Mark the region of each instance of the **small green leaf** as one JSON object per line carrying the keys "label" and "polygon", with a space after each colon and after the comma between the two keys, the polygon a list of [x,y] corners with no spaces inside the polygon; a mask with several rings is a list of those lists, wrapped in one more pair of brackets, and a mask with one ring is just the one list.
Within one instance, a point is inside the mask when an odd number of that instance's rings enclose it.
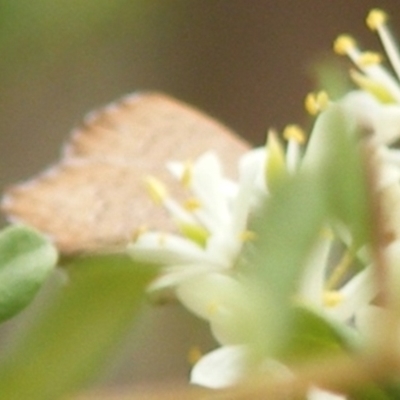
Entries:
{"label": "small green leaf", "polygon": [[345,350],[349,350],[354,347],[354,337],[346,327],[327,320],[309,308],[300,306],[297,306],[292,309],[292,317],[290,331],[287,337],[287,342],[280,355],[283,360],[290,362],[297,362],[316,357],[326,356],[341,353]]}
{"label": "small green leaf", "polygon": [[57,261],[57,251],[45,238],[35,231],[29,228],[21,226],[11,226],[0,232],[0,321],[3,321],[13,316],[19,312],[30,303],[37,293],[48,276],[55,266]]}
{"label": "small green leaf", "polygon": [[22,332],[19,339],[0,364],[0,389],[1,397],[8,399],[51,400],[57,399],[79,388],[103,371],[114,351],[120,346],[121,342],[130,331],[133,323],[138,316],[143,299],[146,285],[154,274],[154,270],[134,263],[125,255],[91,257],[77,260],[69,268],[70,281],[51,301],[47,308],[41,310],[33,324]]}

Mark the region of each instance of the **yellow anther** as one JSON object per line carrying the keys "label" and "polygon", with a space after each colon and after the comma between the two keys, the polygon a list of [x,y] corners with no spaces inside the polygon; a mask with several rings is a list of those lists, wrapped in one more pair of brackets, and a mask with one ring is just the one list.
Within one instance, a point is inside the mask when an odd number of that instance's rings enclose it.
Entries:
{"label": "yellow anther", "polygon": [[305,143],[306,137],[305,133],[301,127],[293,124],[294,125],[289,125],[284,128],[283,135],[284,139],[288,140],[293,140],[298,143],[303,144]]}
{"label": "yellow anther", "polygon": [[196,198],[190,198],[186,200],[185,201],[183,204],[184,208],[189,211],[192,212],[197,210],[202,207],[201,201]]}
{"label": "yellow anther", "polygon": [[377,30],[380,26],[386,23],[387,19],[387,15],[383,10],[379,9],[372,9],[369,13],[366,19],[366,23],[369,28],[373,31]]}
{"label": "yellow anther", "polygon": [[308,93],[306,97],[304,103],[305,108],[307,112],[311,115],[315,115],[318,114],[319,110],[318,103],[317,105],[316,97],[314,93]]}
{"label": "yellow anther", "polygon": [[204,248],[206,246],[208,238],[210,234],[209,233],[203,226],[192,223],[187,223],[178,221],[177,224],[180,230],[184,236],[196,243],[200,246]]}
{"label": "yellow anther", "polygon": [[149,176],[145,178],[144,182],[148,191],[149,194],[153,201],[157,204],[162,204],[168,194],[167,190],[165,186],[161,181],[156,178],[152,176]]}
{"label": "yellow anther", "polygon": [[281,184],[284,179],[287,175],[286,165],[285,158],[285,153],[284,148],[275,131],[270,130],[268,134],[266,149],[268,153],[267,161],[265,165],[265,183],[270,191],[274,191],[277,185]]}
{"label": "yellow anther", "polygon": [[306,96],[304,105],[307,112],[311,115],[316,115],[321,112],[325,110],[329,105],[329,101],[330,103],[329,97],[327,93],[323,91],[321,91],[317,93],[310,93]]}
{"label": "yellow anther", "polygon": [[253,241],[256,240],[257,236],[257,235],[254,231],[246,230],[240,234],[240,240],[243,242]]}
{"label": "yellow anther", "polygon": [[330,291],[328,290],[323,293],[323,302],[324,306],[329,308],[334,307],[341,303],[344,299],[344,298],[343,294],[337,291]]}
{"label": "yellow anther", "polygon": [[340,55],[347,55],[352,49],[356,48],[356,42],[352,36],[344,34],[338,37],[334,42],[333,48],[335,52],[336,53]]}
{"label": "yellow anther", "polygon": [[184,169],[182,175],[180,179],[181,182],[184,187],[188,188],[190,187],[192,183],[193,173],[193,166],[191,162],[187,161],[185,164]]}
{"label": "yellow anther", "polygon": [[328,279],[326,283],[326,288],[328,291],[332,291],[337,288],[344,278],[348,273],[353,261],[354,257],[354,251],[347,250],[342,256],[338,263],[332,270],[331,274]]}
{"label": "yellow anther", "polygon": [[382,57],[379,53],[367,51],[363,52],[357,60],[357,65],[361,67],[367,67],[371,65],[373,65],[380,64],[382,61]]}
{"label": "yellow anther", "polygon": [[187,355],[187,359],[190,365],[192,366],[198,362],[203,355],[203,354],[200,349],[199,346],[192,346],[189,350]]}

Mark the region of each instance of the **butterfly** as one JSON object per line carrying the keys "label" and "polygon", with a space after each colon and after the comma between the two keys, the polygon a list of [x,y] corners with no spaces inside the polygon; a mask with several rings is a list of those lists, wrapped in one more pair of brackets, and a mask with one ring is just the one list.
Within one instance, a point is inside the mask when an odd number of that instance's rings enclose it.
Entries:
{"label": "butterfly", "polygon": [[174,183],[166,170],[166,162],[173,160],[183,161],[194,159],[204,152],[212,149],[220,156],[227,176],[234,176],[238,159],[249,148],[249,144],[220,123],[192,107],[161,93],[144,92],[132,94],[87,115],[81,126],[72,131],[69,141],[65,144],[59,161],[28,181],[17,184],[6,190],[2,200],[2,209],[10,220],[27,224],[48,235],[54,242],[62,254],[69,255],[85,252],[120,248],[130,241],[135,230],[150,223],[158,229],[170,229],[168,219],[163,209],[154,205],[144,187],[143,176],[156,175],[169,185]]}

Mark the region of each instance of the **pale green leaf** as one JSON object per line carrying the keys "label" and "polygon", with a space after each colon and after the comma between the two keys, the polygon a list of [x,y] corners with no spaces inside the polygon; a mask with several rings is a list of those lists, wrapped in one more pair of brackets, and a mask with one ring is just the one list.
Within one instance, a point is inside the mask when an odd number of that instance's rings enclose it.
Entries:
{"label": "pale green leaf", "polygon": [[371,227],[371,220],[369,194],[367,189],[366,154],[362,154],[360,147],[360,132],[353,119],[341,105],[332,105],[329,109],[320,115],[315,124],[307,150],[303,165],[304,169],[319,172],[315,177],[322,190],[328,209],[327,217],[333,220],[338,220],[347,226],[353,238],[354,245],[359,246],[370,241]]}
{"label": "pale green leaf", "polygon": [[297,362],[311,359],[315,357],[319,358],[328,356],[341,354],[345,351],[356,349],[356,342],[354,333],[344,325],[339,324],[324,318],[323,316],[306,307],[298,306],[292,309],[292,319],[286,346],[283,346],[280,355],[281,359],[290,362]]}
{"label": "pale green leaf", "polygon": [[288,332],[291,316],[292,299],[298,284],[305,262],[316,239],[321,230],[322,224],[326,214],[324,198],[320,193],[320,189],[311,174],[298,174],[279,186],[274,194],[258,211],[252,220],[250,227],[256,234],[255,242],[247,244],[243,256],[244,262],[242,268],[255,303],[261,304],[260,315],[260,342],[256,346],[266,347],[262,350],[269,353],[278,351],[279,346],[285,342],[284,338]]}
{"label": "pale green leaf", "polygon": [[0,321],[3,321],[13,316],[27,306],[35,296],[55,266],[57,259],[57,251],[44,237],[35,231],[29,228],[21,226],[11,226],[0,232]]}

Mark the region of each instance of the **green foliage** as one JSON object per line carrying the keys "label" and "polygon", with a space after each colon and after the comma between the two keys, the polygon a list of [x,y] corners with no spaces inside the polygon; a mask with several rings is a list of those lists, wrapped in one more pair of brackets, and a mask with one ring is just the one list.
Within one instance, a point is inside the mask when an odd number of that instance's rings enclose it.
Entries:
{"label": "green foliage", "polygon": [[0,323],[18,313],[30,303],[55,266],[57,259],[57,253],[54,247],[42,236],[32,229],[20,226],[15,226],[4,229],[0,234]]}
{"label": "green foliage", "polygon": [[7,399],[54,400],[78,388],[103,370],[107,362],[137,319],[145,287],[155,271],[134,264],[127,256],[114,255],[78,259],[70,267],[70,280],[59,294],[37,318],[29,329],[25,329],[15,347],[9,351],[6,357],[0,364],[0,392],[2,397]]}
{"label": "green foliage", "polygon": [[294,307],[292,311],[292,318],[287,343],[283,348],[283,353],[279,355],[281,359],[290,362],[295,362],[316,357],[317,359],[321,357],[341,354],[346,350],[351,350],[352,336],[344,328],[327,320],[312,310],[306,307]]}

